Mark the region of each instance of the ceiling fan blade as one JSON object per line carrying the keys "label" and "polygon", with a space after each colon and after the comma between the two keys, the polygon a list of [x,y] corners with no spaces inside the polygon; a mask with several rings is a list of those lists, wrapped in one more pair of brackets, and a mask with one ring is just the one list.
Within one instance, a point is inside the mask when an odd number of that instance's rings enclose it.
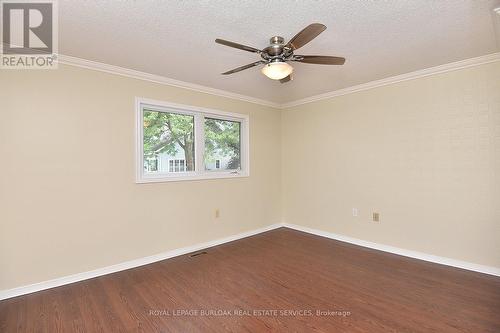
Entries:
{"label": "ceiling fan blade", "polygon": [[294,60],[293,58],[292,61],[295,61],[305,63],[315,64],[334,65],[343,65],[345,62],[345,58],[341,57],[327,56],[310,56],[296,55]]}
{"label": "ceiling fan blade", "polygon": [[261,53],[261,50],[248,46],[233,42],[221,39],[216,39],[215,42],[223,45],[251,52],[257,53]]}
{"label": "ceiling fan blade", "polygon": [[264,61],[259,61],[254,63],[253,63],[242,66],[231,70],[226,72],[222,73],[222,75],[226,75],[235,73],[246,69],[254,67],[258,65],[263,64],[266,62]]}
{"label": "ceiling fan blade", "polygon": [[285,45],[293,50],[295,50],[303,46],[312,40],[316,37],[327,28],[325,25],[318,23],[313,23],[308,26],[301,31],[297,34]]}
{"label": "ceiling fan blade", "polygon": [[281,84],[282,83],[285,83],[290,81],[293,80],[291,73],[289,76],[288,74],[288,76],[284,78],[279,80]]}

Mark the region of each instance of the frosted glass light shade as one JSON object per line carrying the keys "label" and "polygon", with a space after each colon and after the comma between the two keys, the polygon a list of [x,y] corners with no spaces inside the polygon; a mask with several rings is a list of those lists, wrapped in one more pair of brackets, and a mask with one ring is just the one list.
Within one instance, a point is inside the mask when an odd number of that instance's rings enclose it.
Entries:
{"label": "frosted glass light shade", "polygon": [[272,62],[268,64],[267,64],[263,67],[261,71],[265,75],[269,78],[275,80],[279,80],[284,78],[291,74],[293,71],[293,67],[288,64],[284,62]]}

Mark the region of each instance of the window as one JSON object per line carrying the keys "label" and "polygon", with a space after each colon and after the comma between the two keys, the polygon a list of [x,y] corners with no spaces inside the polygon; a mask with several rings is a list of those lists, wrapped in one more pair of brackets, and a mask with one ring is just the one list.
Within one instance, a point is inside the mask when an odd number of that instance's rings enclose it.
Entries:
{"label": "window", "polygon": [[141,99],[137,99],[136,105],[137,137],[137,183],[218,178],[240,177],[249,175],[248,116],[239,114],[229,113],[213,110]]}
{"label": "window", "polygon": [[241,123],[237,121],[225,120],[214,118],[205,118],[204,124],[205,142],[205,170],[240,170],[241,134],[240,128]]}
{"label": "window", "polygon": [[151,172],[157,171],[158,167],[158,160],[155,158],[146,158],[144,162],[145,163],[144,167],[146,171]]}
{"label": "window", "polygon": [[176,159],[174,160],[169,160],[169,165],[168,172],[184,172],[188,170],[186,167],[186,164],[184,159]]}

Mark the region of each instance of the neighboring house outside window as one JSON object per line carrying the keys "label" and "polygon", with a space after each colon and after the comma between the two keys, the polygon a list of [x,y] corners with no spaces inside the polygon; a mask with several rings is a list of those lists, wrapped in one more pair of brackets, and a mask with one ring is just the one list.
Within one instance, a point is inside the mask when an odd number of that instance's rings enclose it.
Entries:
{"label": "neighboring house outside window", "polygon": [[[145,171],[150,172],[166,172],[170,173],[179,172],[184,172],[188,171],[183,151],[180,146],[176,145],[175,149],[177,153],[175,154],[171,154],[164,152],[157,153],[152,157],[145,160]],[[217,170],[229,168],[232,158],[225,156],[223,152],[215,151],[214,154],[215,156],[205,162],[207,170],[212,170],[217,169]]]}

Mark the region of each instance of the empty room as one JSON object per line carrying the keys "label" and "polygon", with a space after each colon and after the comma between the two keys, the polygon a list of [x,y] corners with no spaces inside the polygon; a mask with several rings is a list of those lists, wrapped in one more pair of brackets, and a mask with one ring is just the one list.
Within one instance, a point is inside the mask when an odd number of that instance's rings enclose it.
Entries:
{"label": "empty room", "polygon": [[500,333],[500,0],[235,0],[122,0],[0,0],[0,332],[148,332],[443,332]]}

